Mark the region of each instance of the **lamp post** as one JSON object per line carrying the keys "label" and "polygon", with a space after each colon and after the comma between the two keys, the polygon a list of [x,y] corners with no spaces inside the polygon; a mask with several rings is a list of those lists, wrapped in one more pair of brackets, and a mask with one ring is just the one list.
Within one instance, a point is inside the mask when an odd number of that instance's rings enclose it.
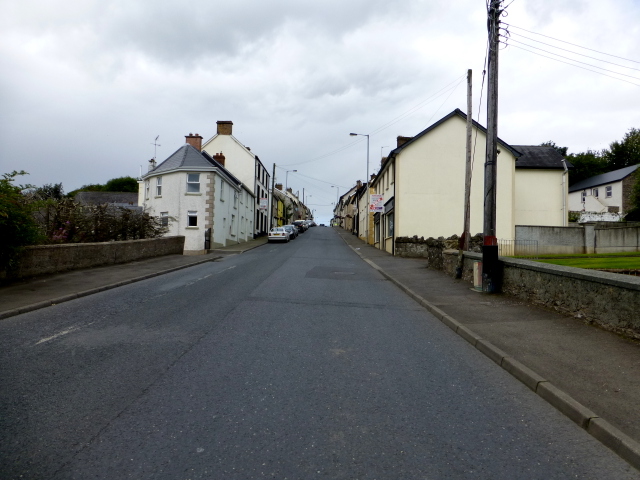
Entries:
{"label": "lamp post", "polygon": [[297,172],[297,170],[286,170],[285,190],[285,192],[288,188],[288,173],[291,172]]}
{"label": "lamp post", "polygon": [[366,217],[365,232],[366,237],[365,239],[365,243],[369,244],[369,203],[370,199],[369,194],[370,190],[369,181],[369,134],[350,133],[350,136],[367,136],[367,157],[366,172],[366,176],[365,180],[367,185],[366,198],[366,206],[365,219]]}

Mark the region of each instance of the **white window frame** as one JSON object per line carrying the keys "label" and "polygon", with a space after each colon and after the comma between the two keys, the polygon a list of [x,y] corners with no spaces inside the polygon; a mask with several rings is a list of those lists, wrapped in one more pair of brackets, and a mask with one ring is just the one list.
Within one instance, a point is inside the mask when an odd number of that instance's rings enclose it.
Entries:
{"label": "white window frame", "polygon": [[[198,226],[198,220],[197,211],[188,211],[187,214],[187,228],[197,228]],[[195,219],[195,224],[191,224],[192,219]]]}
{"label": "white window frame", "polygon": [[[187,193],[191,193],[194,194],[200,193],[200,174],[198,173],[187,173]],[[194,177],[194,175],[197,180],[195,182],[193,178]]]}
{"label": "white window frame", "polygon": [[167,227],[169,224],[169,219],[168,212],[160,212],[161,224],[163,226]]}
{"label": "white window frame", "polygon": [[221,182],[220,195],[220,201],[224,202],[225,201],[224,197],[225,183],[224,179],[221,178]]}
{"label": "white window frame", "polygon": [[612,196],[612,186],[610,185],[605,187],[605,198],[611,198]]}
{"label": "white window frame", "polygon": [[586,191],[582,191],[581,194],[581,203],[585,203],[586,201]]}
{"label": "white window frame", "polygon": [[593,188],[592,191],[592,196],[596,197],[594,198],[599,198],[599,192],[598,188]]}
{"label": "white window frame", "polygon": [[145,183],[145,199],[149,199],[150,187],[150,180],[146,180]]}
{"label": "white window frame", "polygon": [[157,197],[161,197],[162,195],[162,176],[158,176],[157,178],[156,176],[156,195]]}

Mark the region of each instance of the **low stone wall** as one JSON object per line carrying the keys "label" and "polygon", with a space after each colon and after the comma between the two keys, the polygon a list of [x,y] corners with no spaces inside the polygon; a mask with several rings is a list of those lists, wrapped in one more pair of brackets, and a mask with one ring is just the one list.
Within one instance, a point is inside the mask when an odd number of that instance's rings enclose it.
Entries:
{"label": "low stone wall", "polygon": [[183,254],[185,236],[161,237],[163,238],[110,242],[48,245],[27,247],[20,256],[18,269],[7,273],[0,278],[15,279],[79,269],[123,263],[171,254]]}
{"label": "low stone wall", "polygon": [[[507,294],[537,304],[542,305],[616,332],[640,339],[640,277],[629,276],[542,263],[528,260],[501,257],[504,267],[502,291]],[[473,282],[473,261],[482,261],[482,254],[465,252],[463,276],[463,280]],[[444,253],[443,270],[454,277],[457,258],[457,250],[446,250]]]}
{"label": "low stone wall", "polygon": [[[459,238],[456,234],[448,238],[440,237],[437,239],[430,237],[426,239],[417,236],[409,237],[398,237],[395,242],[395,256],[411,258],[427,258],[429,267],[442,270],[444,261],[443,252],[448,249],[458,249]],[[481,233],[471,237],[470,250],[480,252],[483,240]]]}
{"label": "low stone wall", "polygon": [[595,223],[573,224],[567,227],[531,226],[519,225],[515,227],[515,241],[536,241],[538,246],[538,254],[568,254],[601,253],[640,251],[640,226],[633,224],[608,222],[610,223]]}

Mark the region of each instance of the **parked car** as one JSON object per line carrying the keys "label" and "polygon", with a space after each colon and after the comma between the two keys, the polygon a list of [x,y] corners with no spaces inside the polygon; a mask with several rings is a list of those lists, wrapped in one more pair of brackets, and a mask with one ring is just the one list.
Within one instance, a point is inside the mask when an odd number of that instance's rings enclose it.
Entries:
{"label": "parked car", "polygon": [[281,227],[274,227],[269,231],[268,238],[268,242],[276,241],[280,241],[289,242],[290,240],[290,234],[285,228]]}
{"label": "parked car", "polygon": [[298,228],[293,225],[284,225],[283,228],[289,232],[290,238],[291,239],[295,239],[298,235]]}
{"label": "parked car", "polygon": [[299,232],[302,233],[304,233],[307,229],[305,222],[302,220],[297,220],[291,223],[297,227]]}

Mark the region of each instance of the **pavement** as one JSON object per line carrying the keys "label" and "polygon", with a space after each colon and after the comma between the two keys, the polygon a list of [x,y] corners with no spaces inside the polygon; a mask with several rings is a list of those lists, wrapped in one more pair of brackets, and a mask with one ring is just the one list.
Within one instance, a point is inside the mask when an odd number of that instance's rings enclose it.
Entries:
{"label": "pavement", "polygon": [[[409,295],[455,332],[631,464],[640,470],[640,343],[583,323],[579,320],[502,294],[490,295],[474,291],[469,283],[451,278],[442,272],[426,268],[426,260],[395,257],[365,244],[352,234],[340,228],[334,228],[335,232],[365,261]],[[245,243],[214,250],[209,254],[197,256],[171,255],[124,264],[68,272],[29,279],[0,287],[0,319],[27,312],[195,265],[220,259],[227,255],[239,254],[268,243],[265,237]]]}

